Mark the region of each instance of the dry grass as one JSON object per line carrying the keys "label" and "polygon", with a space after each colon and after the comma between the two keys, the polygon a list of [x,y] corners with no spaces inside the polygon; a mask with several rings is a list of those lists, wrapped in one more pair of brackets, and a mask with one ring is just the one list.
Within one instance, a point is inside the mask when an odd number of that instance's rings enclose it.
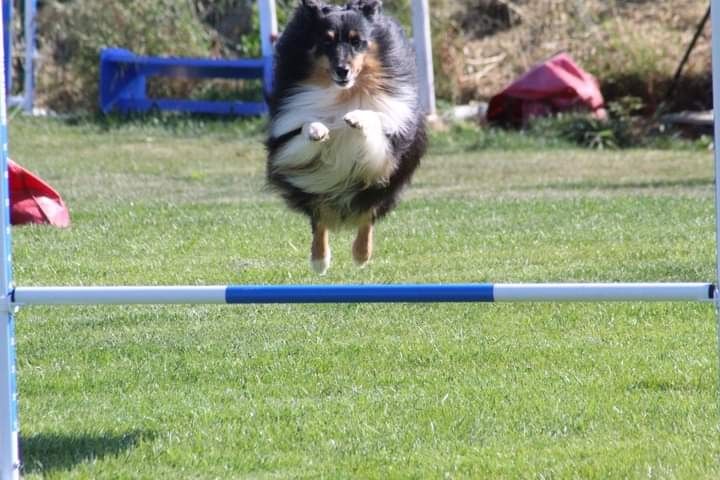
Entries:
{"label": "dry grass", "polygon": [[[437,92],[441,99],[462,102],[472,99],[487,99],[531,66],[562,50],[569,52],[580,64],[600,79],[607,100],[630,94],[643,98],[652,111],[662,97],[708,3],[691,0],[506,0],[431,0]],[[218,32],[203,24],[186,2],[134,0],[122,4],[76,0],[72,2],[53,0],[42,5],[38,22],[38,35],[41,47],[37,81],[39,106],[61,111],[94,110],[97,106],[97,69],[99,48],[114,45],[150,54],[214,56],[234,54],[218,50]],[[710,29],[708,25],[686,69],[686,80],[674,101],[677,108],[703,108],[710,103]],[[386,10],[410,25],[410,0],[385,0]],[[233,52],[257,46],[257,33],[240,38]],[[181,94],[216,95],[218,89],[212,88],[210,93],[187,86],[172,84]],[[296,1],[278,0],[278,13],[282,23]],[[22,52],[22,45],[16,41],[16,52]],[[231,87],[227,95],[238,95]]]}
{"label": "dry grass", "polygon": [[[530,67],[560,51],[567,51],[584,67],[600,79],[607,98],[630,93],[653,103],[662,96],[707,6],[706,2],[683,0],[636,1],[558,0],[513,1],[507,0],[469,0],[467,9],[450,17],[460,41],[454,42],[461,47],[444,58],[460,64],[446,68],[461,70],[453,87],[453,95],[460,100],[488,98]],[[483,31],[460,31],[458,25],[492,25],[492,19],[487,18],[489,4],[502,4],[510,7],[513,26],[483,37]],[[688,77],[709,77],[710,53],[710,28],[708,24],[685,70]],[[704,103],[709,92],[703,92],[706,83],[694,81],[695,88],[690,92],[696,103]],[[689,104],[694,100],[690,98],[677,98],[679,103]]]}

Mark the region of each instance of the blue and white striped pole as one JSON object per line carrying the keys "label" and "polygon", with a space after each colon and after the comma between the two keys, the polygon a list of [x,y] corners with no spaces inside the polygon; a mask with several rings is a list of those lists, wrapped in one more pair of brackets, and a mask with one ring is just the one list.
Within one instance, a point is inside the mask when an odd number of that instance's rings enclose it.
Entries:
{"label": "blue and white striped pole", "polygon": [[[714,153],[715,187],[716,255],[716,283],[720,288],[720,117],[720,0],[712,0],[711,7],[712,47],[711,45],[712,62],[713,100],[714,126]],[[718,354],[720,359],[720,300],[716,298],[716,330],[718,350]]]}
{"label": "blue and white striped pole", "polygon": [[709,283],[593,283],[495,284],[471,283],[467,284],[381,284],[347,285],[241,285],[219,286],[118,286],[96,287],[16,287],[11,294],[11,304],[19,306],[31,305],[128,304],[232,304],[351,303],[427,303],[450,302],[532,302],[551,301],[555,302],[646,301],[692,301],[705,302],[714,300],[714,286]]}
{"label": "blue and white striped pole", "polygon": [[[2,234],[0,245],[0,480],[14,480],[19,478],[18,431],[17,408],[15,345],[13,307],[10,302],[10,294],[12,287],[10,210],[9,193],[7,116],[5,82],[5,69],[0,69],[0,170],[2,174],[0,180],[0,227]],[[4,64],[4,49],[0,41],[0,64]],[[0,22],[0,37],[3,37],[3,22]]]}

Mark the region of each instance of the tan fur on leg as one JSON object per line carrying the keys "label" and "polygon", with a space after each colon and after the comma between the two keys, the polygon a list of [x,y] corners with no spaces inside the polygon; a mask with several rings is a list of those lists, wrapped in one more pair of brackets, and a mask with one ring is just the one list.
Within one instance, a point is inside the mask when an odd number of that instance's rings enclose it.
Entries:
{"label": "tan fur on leg", "polygon": [[354,240],[352,251],[355,262],[360,266],[364,266],[369,260],[371,258],[373,245],[373,225],[368,223],[359,227],[355,241]]}
{"label": "tan fur on leg", "polygon": [[311,249],[311,265],[314,271],[321,275],[325,274],[330,265],[331,257],[331,253],[329,243],[329,232],[326,226],[318,223],[313,232],[313,239]]}

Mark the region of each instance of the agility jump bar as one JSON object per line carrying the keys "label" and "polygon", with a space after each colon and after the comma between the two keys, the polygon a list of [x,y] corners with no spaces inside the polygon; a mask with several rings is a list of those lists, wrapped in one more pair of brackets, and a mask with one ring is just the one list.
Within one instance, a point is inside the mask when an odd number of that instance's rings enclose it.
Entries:
{"label": "agility jump bar", "polygon": [[10,304],[17,305],[143,304],[305,304],[328,303],[423,303],[456,302],[538,302],[657,301],[712,301],[715,297],[715,286],[710,283],[565,283],[507,284],[467,283],[463,284],[370,284],[348,285],[241,285],[219,286],[172,286],[16,287],[10,294]]}

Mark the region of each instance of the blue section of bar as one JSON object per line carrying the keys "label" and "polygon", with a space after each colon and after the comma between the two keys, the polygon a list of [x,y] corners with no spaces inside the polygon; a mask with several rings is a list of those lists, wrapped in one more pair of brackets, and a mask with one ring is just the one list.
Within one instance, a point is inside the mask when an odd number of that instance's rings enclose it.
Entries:
{"label": "blue section of bar", "polygon": [[493,284],[408,284],[394,285],[371,284],[371,285],[263,285],[247,286],[233,285],[227,287],[225,297],[228,304],[307,303],[424,303],[447,302],[494,302]]}

